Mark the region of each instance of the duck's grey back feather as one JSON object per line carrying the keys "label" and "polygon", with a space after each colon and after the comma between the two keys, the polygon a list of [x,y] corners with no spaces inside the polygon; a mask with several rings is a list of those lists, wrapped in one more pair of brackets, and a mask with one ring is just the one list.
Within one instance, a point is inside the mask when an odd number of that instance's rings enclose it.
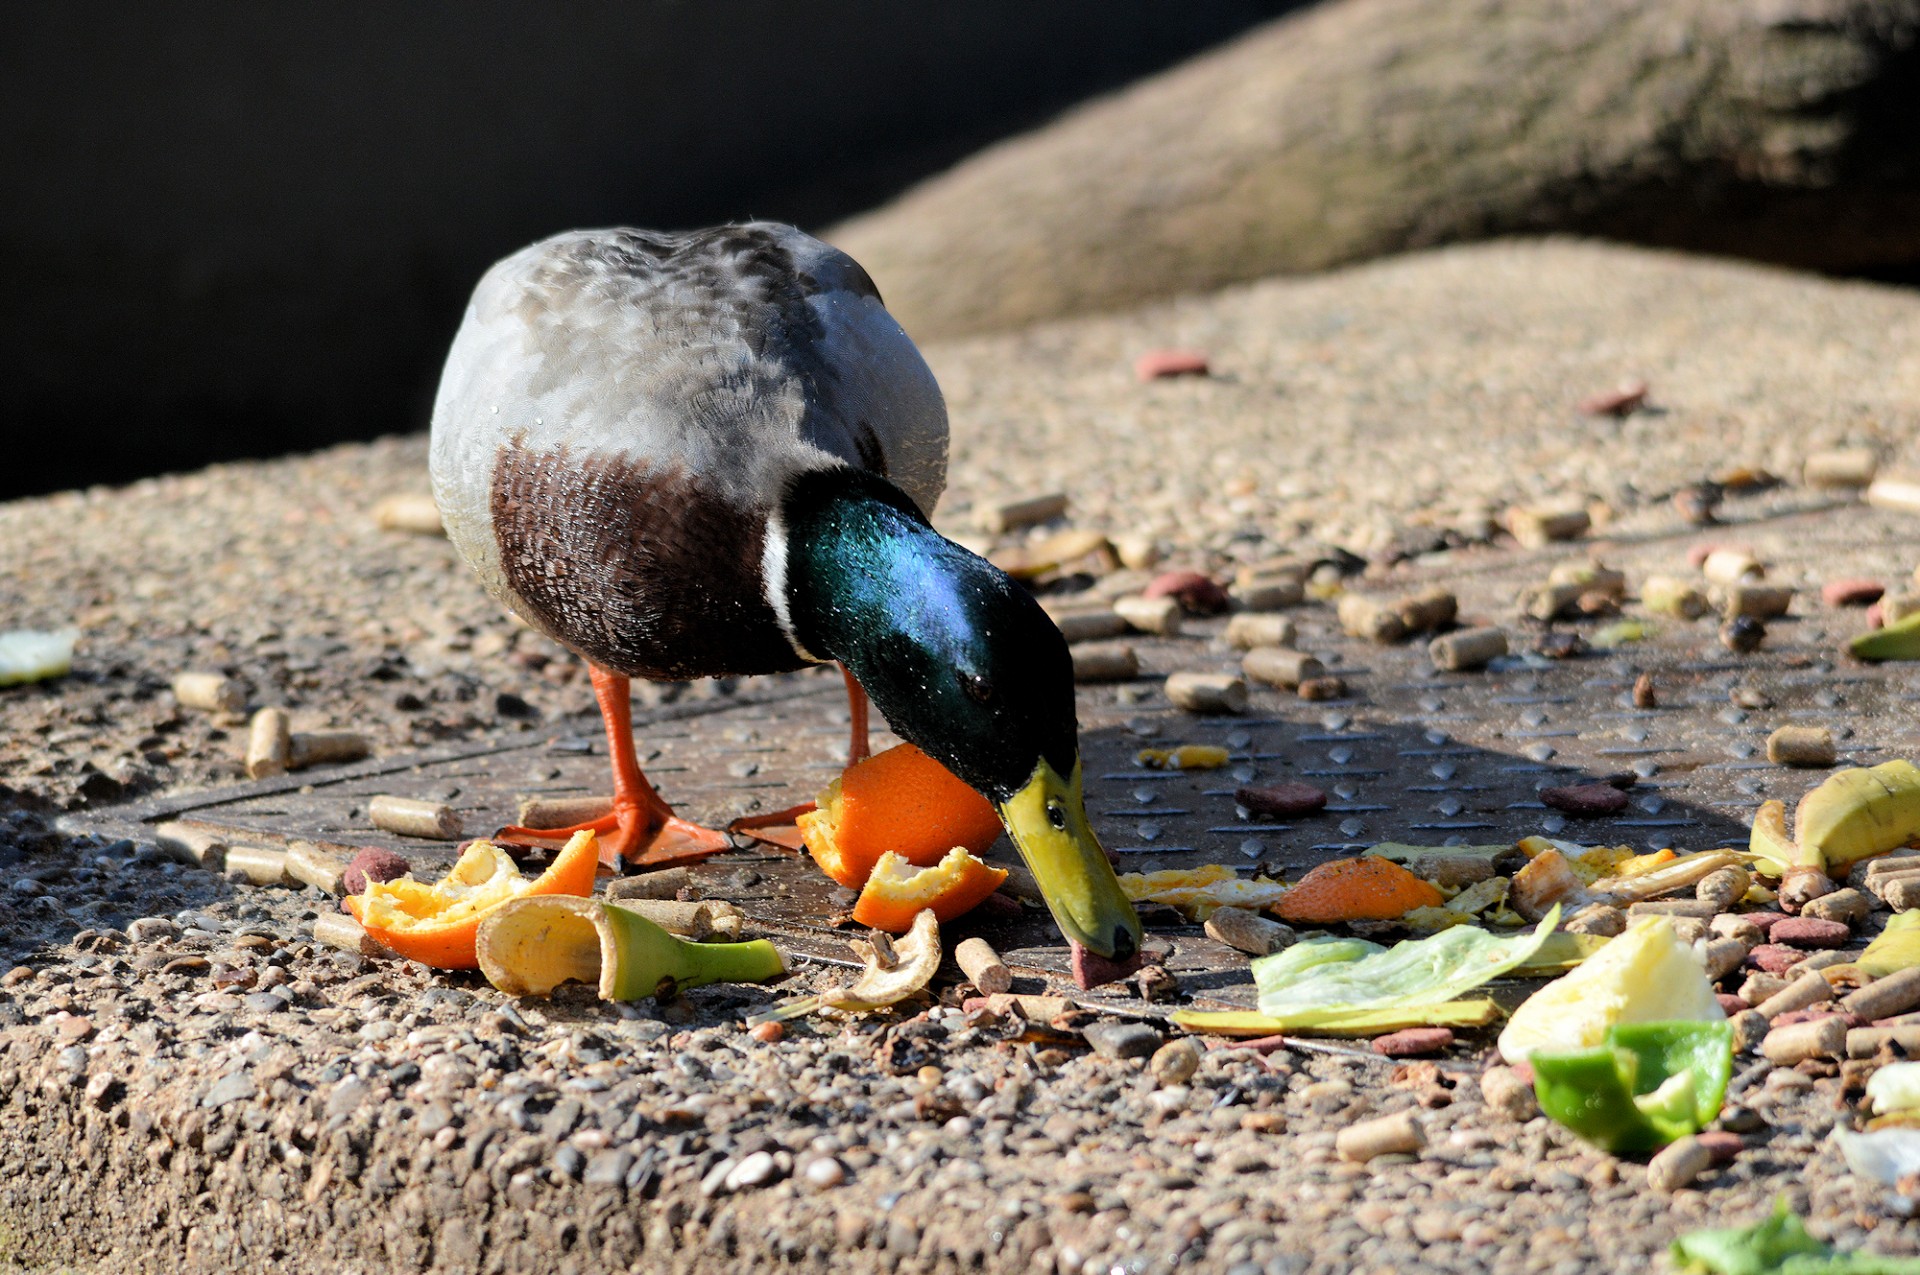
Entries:
{"label": "duck's grey back feather", "polygon": [[[551,634],[595,656],[554,607],[529,598],[513,562],[503,563],[498,525],[503,454],[523,454],[550,471],[602,471],[592,490],[605,500],[604,470],[611,469],[689,483],[702,501],[762,522],[793,472],[842,461],[884,474],[930,513],[945,485],[947,431],[944,405],[932,374],[856,262],[789,226],[755,223],[673,235],[626,229],[571,232],[538,243],[497,263],[479,283],[448,359],[434,412],[432,462],[435,491],[451,538],[494,594]],[[598,623],[646,627],[672,599],[636,602],[640,615],[598,618]],[[673,567],[650,546],[640,546],[656,575]],[[709,572],[738,571],[750,564],[710,560]],[[626,552],[618,545],[597,547],[599,557]],[[757,527],[740,554],[761,544]]]}

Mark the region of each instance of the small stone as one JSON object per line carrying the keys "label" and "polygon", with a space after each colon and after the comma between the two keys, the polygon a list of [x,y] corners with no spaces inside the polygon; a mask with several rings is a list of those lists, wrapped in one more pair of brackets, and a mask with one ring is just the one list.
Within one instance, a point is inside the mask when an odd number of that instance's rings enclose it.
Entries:
{"label": "small stone", "polygon": [[840,1161],[830,1156],[815,1158],[808,1163],[802,1174],[807,1184],[817,1190],[828,1190],[842,1185],[847,1179],[847,1170]]}
{"label": "small stone", "polygon": [[1531,1084],[1523,1080],[1512,1067],[1497,1066],[1488,1069],[1481,1077],[1480,1085],[1483,1098],[1490,1108],[1505,1118],[1518,1122],[1525,1122],[1540,1114],[1537,1098]]}
{"label": "small stone", "polygon": [[759,1023],[750,1030],[749,1035],[757,1042],[767,1044],[778,1042],[784,1037],[785,1031],[783,1024],[776,1021]]}
{"label": "small stone", "polygon": [[178,938],[180,931],[180,926],[168,917],[141,917],[128,924],[126,932],[130,941],[137,945],[155,944]]}
{"label": "small stone", "polygon": [[1411,1111],[1403,1111],[1346,1126],[1336,1134],[1335,1149],[1340,1158],[1364,1163],[1382,1155],[1418,1153],[1427,1143],[1424,1130]]}
{"label": "small stone", "polygon": [[1190,1079],[1199,1066],[1201,1050],[1191,1038],[1181,1038],[1162,1045],[1151,1056],[1149,1071],[1157,1083],[1163,1086],[1180,1086]]}
{"label": "small stone", "polygon": [[1745,616],[1741,616],[1723,623],[1719,632],[1720,641],[1725,648],[1737,654],[1750,654],[1759,650],[1766,636],[1765,626],[1755,619]]}
{"label": "small stone", "polygon": [[778,1163],[771,1152],[759,1151],[746,1156],[725,1177],[724,1184],[727,1191],[731,1192],[761,1187],[775,1180],[779,1175]]}
{"label": "small stone", "polygon": [[1800,948],[1830,949],[1844,946],[1851,939],[1851,931],[1848,925],[1842,922],[1803,915],[1796,917],[1787,917],[1772,925],[1768,935],[1770,944],[1783,944]]}
{"label": "small stone", "polygon": [[101,1072],[92,1076],[88,1081],[84,1091],[87,1101],[96,1107],[105,1108],[112,1105],[112,1096],[119,1088],[119,1079],[110,1072]]}
{"label": "small stone", "polygon": [[1821,595],[1823,603],[1830,607],[1866,607],[1879,600],[1885,594],[1885,585],[1876,580],[1860,578],[1844,578],[1827,582],[1822,587]]}
{"label": "small stone", "polygon": [[1619,813],[1629,805],[1629,797],[1626,792],[1607,784],[1597,783],[1547,788],[1540,793],[1541,801],[1549,807],[1579,818],[1601,817]]}
{"label": "small stone", "polygon": [[348,895],[364,894],[369,882],[387,882],[406,875],[410,872],[410,863],[402,856],[384,848],[368,846],[358,850],[350,861],[343,876],[343,888]]}
{"label": "small stone", "polygon": [[93,1034],[94,1026],[90,1018],[80,1015],[70,1015],[57,1020],[56,1033],[60,1039],[69,1043],[77,1043],[85,1040]]}
{"label": "small stone", "polygon": [[1441,1052],[1454,1044],[1454,1033],[1447,1027],[1411,1027],[1375,1038],[1372,1043],[1373,1052],[1392,1058],[1414,1057]]}
{"label": "small stone", "polygon": [[209,1109],[215,1109],[236,1101],[242,1101],[254,1097],[257,1089],[250,1075],[244,1071],[234,1071],[221,1078],[212,1085],[201,1100],[201,1107]]}
{"label": "small stone", "polygon": [[1144,1022],[1119,1020],[1104,1020],[1091,1024],[1082,1030],[1082,1034],[1095,1053],[1109,1059],[1121,1059],[1147,1057],[1156,1052],[1162,1041],[1160,1032]]}

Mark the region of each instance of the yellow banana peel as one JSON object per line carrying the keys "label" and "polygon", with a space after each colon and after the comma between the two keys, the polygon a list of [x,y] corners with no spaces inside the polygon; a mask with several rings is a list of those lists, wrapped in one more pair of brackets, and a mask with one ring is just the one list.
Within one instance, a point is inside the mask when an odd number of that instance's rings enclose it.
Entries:
{"label": "yellow banana peel", "polygon": [[1764,875],[1777,878],[1783,876],[1788,869],[1799,864],[1799,850],[1788,830],[1785,803],[1776,799],[1765,801],[1755,815],[1750,835],[1749,851],[1755,856],[1755,867]]}
{"label": "yellow banana peel", "polygon": [[1869,768],[1852,768],[1835,772],[1803,797],[1795,813],[1795,837],[1788,834],[1784,804],[1776,800],[1765,802],[1754,817],[1749,848],[1763,873],[1789,878],[1783,890],[1793,887],[1798,895],[1817,878],[1839,879],[1861,860],[1920,843],[1920,768],[1902,758]]}
{"label": "yellow banana peel", "polygon": [[1873,767],[1835,772],[1802,799],[1795,814],[1798,837],[1811,862],[1821,863],[1830,875],[1838,875],[1859,860],[1900,848],[1920,837],[1920,768],[1903,759]]}

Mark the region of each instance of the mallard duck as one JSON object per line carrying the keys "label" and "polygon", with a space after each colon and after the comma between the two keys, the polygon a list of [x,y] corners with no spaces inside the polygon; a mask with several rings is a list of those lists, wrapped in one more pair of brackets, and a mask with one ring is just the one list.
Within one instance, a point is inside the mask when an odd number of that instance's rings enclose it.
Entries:
{"label": "mallard duck", "polygon": [[431,464],[435,496],[452,542],[496,600],[589,662],[613,757],[614,813],[596,824],[613,856],[648,864],[725,848],[725,836],[678,819],[640,772],[630,723],[629,678],[672,680],[773,673],[837,660],[847,674],[859,741],[863,688],[895,730],[993,801],[1068,940],[1101,957],[1124,962],[1138,954],[1141,928],[1085,815],[1070,657],[1060,633],[1029,594],[992,564],[936,533],[927,517],[946,485],[947,420],[937,382],[861,267],[845,254],[789,226],[751,222],[673,235],[624,228],[559,234],[503,259],[481,279],[450,351],[433,414]]}

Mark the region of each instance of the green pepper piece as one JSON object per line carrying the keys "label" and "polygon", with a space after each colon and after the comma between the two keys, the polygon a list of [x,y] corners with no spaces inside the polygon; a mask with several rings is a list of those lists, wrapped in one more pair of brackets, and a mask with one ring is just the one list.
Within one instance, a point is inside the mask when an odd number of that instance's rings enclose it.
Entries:
{"label": "green pepper piece", "polygon": [[1621,1024],[1610,1028],[1601,1047],[1561,1053],[1536,1053],[1530,1058],[1540,1105],[1547,1115],[1610,1153],[1651,1151],[1699,1130],[1718,1115],[1732,1069],[1732,1029],[1723,1021]]}

